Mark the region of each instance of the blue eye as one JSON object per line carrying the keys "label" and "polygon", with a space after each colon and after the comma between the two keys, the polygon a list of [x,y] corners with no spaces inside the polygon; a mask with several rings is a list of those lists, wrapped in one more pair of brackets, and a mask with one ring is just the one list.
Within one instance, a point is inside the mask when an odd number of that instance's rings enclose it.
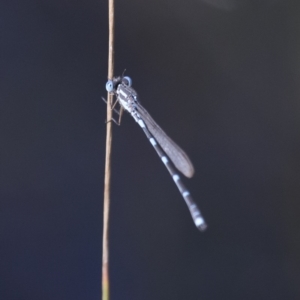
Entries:
{"label": "blue eye", "polygon": [[106,89],[108,92],[112,92],[114,89],[113,81],[112,80],[108,80],[106,84]]}
{"label": "blue eye", "polygon": [[132,84],[132,79],[130,77],[126,76],[122,78],[125,79],[127,82],[127,84],[130,88]]}

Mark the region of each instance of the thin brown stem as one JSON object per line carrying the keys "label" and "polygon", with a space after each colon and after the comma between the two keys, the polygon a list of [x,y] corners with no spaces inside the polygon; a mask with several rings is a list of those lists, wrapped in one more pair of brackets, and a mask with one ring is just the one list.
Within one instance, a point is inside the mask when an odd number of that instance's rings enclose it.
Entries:
{"label": "thin brown stem", "polygon": [[[103,221],[103,238],[102,261],[102,300],[109,300],[109,286],[110,288],[109,279],[109,218],[110,196],[111,167],[111,156],[112,134],[112,122],[107,122],[106,127],[106,149],[105,168],[104,191]],[[108,79],[113,79],[114,61],[114,0],[109,0],[109,44],[108,67]],[[108,93],[107,98],[107,120],[112,120],[112,111],[111,107],[112,99],[112,95]]]}

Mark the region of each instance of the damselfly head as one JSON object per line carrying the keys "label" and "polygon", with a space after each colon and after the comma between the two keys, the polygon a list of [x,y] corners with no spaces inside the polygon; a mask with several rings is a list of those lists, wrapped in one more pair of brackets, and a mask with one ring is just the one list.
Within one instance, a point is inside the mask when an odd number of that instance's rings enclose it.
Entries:
{"label": "damselfly head", "polygon": [[127,86],[131,87],[132,83],[132,79],[130,77],[126,76],[122,77],[115,77],[111,80],[108,80],[106,84],[106,90],[109,92],[115,92],[119,84],[121,84],[121,83]]}

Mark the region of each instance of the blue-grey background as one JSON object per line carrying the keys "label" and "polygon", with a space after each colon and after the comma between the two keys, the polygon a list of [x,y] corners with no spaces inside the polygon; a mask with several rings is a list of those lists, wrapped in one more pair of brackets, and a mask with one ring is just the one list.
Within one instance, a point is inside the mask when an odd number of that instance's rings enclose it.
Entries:
{"label": "blue-grey background", "polygon": [[[300,299],[300,236],[299,232],[300,160],[300,37],[299,6],[296,2],[268,0],[204,0],[163,0],[145,1],[116,1],[116,29],[115,74],[120,75],[126,67],[126,75],[130,76],[143,104],[165,131],[186,150],[194,163],[196,171],[194,178],[185,181],[210,225],[204,235],[196,230],[184,202],[167,172],[141,130],[127,113],[121,127],[114,126],[112,162],[112,197],[110,231],[111,299],[237,300],[258,299]],[[101,299],[102,214],[106,108],[101,98],[106,95],[108,21],[106,1],[28,0],[0,1],[0,142],[0,300],[29,300]]]}

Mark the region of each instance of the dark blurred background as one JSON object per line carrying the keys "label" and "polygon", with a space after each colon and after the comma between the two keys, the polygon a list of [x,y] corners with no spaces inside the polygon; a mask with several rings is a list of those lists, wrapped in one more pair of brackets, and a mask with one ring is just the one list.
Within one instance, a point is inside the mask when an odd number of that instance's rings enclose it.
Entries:
{"label": "dark blurred background", "polygon": [[[122,127],[114,126],[112,165],[112,197],[110,231],[111,299],[175,299],[231,299],[300,299],[300,203],[300,116],[299,84],[300,78],[300,7],[296,2],[268,0],[175,0],[133,1],[116,1],[116,29],[115,74],[120,75],[126,67],[126,75],[131,76],[142,103],[166,132],[190,155],[196,170],[195,176],[185,182],[199,205],[209,225],[208,231],[202,234],[195,228],[185,204],[168,173],[139,127],[128,114],[124,115]],[[0,1],[1,42],[0,55],[0,135],[1,139],[0,156],[0,300],[100,299],[101,291],[102,220],[106,107],[100,97],[106,96],[108,34],[107,1],[27,0]]]}

